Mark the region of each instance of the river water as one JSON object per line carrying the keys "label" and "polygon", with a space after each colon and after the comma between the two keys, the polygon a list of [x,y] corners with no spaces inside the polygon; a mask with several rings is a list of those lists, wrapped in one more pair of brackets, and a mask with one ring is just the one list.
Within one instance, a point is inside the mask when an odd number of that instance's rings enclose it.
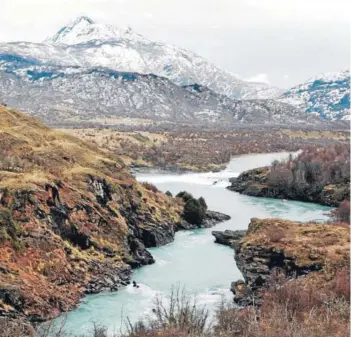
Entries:
{"label": "river water", "polygon": [[138,181],[147,181],[156,185],[162,191],[169,191],[175,194],[183,190],[189,191],[196,197],[202,196],[206,199],[209,209],[225,213],[231,216],[231,220],[220,224],[213,228],[178,232],[174,242],[163,247],[150,249],[156,260],[155,264],[143,267],[134,271],[133,278],[141,286],[137,288],[129,286],[116,292],[88,296],[83,299],[79,307],[66,315],[66,331],[76,334],[80,334],[90,329],[94,322],[108,327],[110,332],[123,330],[125,318],[129,317],[131,321],[135,321],[150,314],[156,296],[169,293],[172,285],[179,284],[185,287],[190,294],[196,295],[198,303],[204,304],[210,309],[216,306],[222,297],[232,298],[229,289],[231,282],[242,277],[240,272],[236,267],[231,248],[215,244],[211,230],[240,229],[246,229],[251,217],[272,217],[303,221],[315,220],[322,221],[327,218],[325,214],[330,208],[314,204],[244,196],[226,189],[229,184],[229,179],[248,169],[271,164],[274,159],[284,159],[289,156],[287,153],[251,155],[233,158],[225,170],[217,173],[202,173],[180,174],[161,173],[157,172],[137,175]]}

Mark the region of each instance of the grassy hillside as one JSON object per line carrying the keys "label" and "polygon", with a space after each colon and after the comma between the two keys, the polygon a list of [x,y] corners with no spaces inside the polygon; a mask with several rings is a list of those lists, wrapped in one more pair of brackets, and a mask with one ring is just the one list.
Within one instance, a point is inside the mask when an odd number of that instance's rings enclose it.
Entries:
{"label": "grassy hillside", "polygon": [[152,256],[145,250],[145,246],[154,246],[172,241],[176,225],[181,221],[180,214],[183,208],[183,202],[167,196],[150,186],[139,184],[130,174],[123,163],[107,152],[67,134],[49,129],[38,121],[19,112],[0,106],[0,315],[16,319],[23,318],[34,322],[54,317],[60,312],[73,308],[84,293],[93,293],[105,290],[114,290],[128,282],[132,268],[153,262]]}

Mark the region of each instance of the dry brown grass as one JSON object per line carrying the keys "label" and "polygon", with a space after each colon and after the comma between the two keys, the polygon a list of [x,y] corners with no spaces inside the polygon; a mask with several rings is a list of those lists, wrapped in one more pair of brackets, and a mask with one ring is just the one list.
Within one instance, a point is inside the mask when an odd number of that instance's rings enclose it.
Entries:
{"label": "dry brown grass", "polygon": [[[115,270],[127,266],[132,257],[127,238],[128,234],[128,217],[131,211],[138,219],[138,226],[145,228],[152,228],[161,224],[172,226],[179,222],[182,206],[162,193],[146,189],[134,179],[122,161],[118,160],[115,155],[67,134],[49,129],[35,119],[15,111],[0,106],[0,211],[10,211],[14,220],[21,228],[15,239],[8,235],[2,235],[5,239],[0,241],[0,316],[6,315],[38,317],[38,319],[49,319],[58,315],[63,311],[72,309],[82,295],[89,280],[100,275],[106,266]],[[6,295],[9,290],[24,302],[21,306],[14,305],[12,297]],[[5,234],[4,225],[0,223],[0,231]],[[6,167],[1,166],[5,157]],[[57,219],[52,215],[60,213]]]}
{"label": "dry brown grass", "polygon": [[248,234],[243,240],[244,246],[258,246],[263,245],[268,248],[273,247],[282,250],[286,256],[294,256],[296,260],[296,265],[302,266],[316,263],[317,259],[321,264],[327,264],[334,267],[348,265],[350,260],[349,255],[349,240],[350,230],[348,226],[331,226],[330,224],[312,223],[304,224],[286,220],[276,219],[252,219],[249,228]]}
{"label": "dry brown grass", "polygon": [[309,144],[320,144],[332,142],[347,142],[349,136],[346,132],[314,131],[271,130],[271,132],[249,129],[235,132],[222,132],[218,131],[200,132],[124,132],[108,129],[65,129],[65,131],[85,140],[91,141],[103,148],[108,149],[123,157],[126,164],[134,164],[167,168],[181,168],[194,171],[217,170],[225,167],[231,157],[244,154],[274,152],[286,150],[295,151]]}

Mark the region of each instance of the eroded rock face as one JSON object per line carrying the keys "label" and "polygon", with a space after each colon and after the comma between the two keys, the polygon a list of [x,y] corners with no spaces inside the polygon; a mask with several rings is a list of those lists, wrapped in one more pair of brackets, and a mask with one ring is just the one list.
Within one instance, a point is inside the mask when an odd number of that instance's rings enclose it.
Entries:
{"label": "eroded rock face", "polygon": [[201,225],[202,228],[208,228],[212,227],[217,224],[221,222],[227,221],[231,219],[231,217],[225,214],[218,212],[211,211],[207,211],[206,214],[205,220],[204,221]]}
{"label": "eroded rock face", "polygon": [[[173,242],[176,230],[198,228],[177,217],[175,221],[170,218],[159,219],[155,216],[156,210],[147,208],[137,200],[133,185],[128,185],[115,191],[105,180],[89,175],[86,180],[89,192],[84,195],[77,194],[75,190],[63,182],[46,184],[44,188],[36,190],[20,191],[1,190],[0,196],[0,221],[8,215],[13,223],[14,228],[7,226],[6,239],[8,243],[0,245],[0,252],[3,257],[0,261],[0,281],[3,286],[0,290],[0,299],[5,306],[0,308],[0,316],[16,319],[21,317],[32,322],[39,322],[57,316],[60,312],[73,309],[83,294],[94,294],[105,291],[116,291],[130,282],[132,269],[154,263],[154,259],[147,248],[160,246]],[[208,211],[205,222],[199,227],[208,227],[230,218],[220,213]]]}
{"label": "eroded rock face", "polygon": [[111,262],[99,263],[95,261],[91,261],[89,264],[89,270],[94,271],[93,275],[86,285],[84,290],[85,294],[94,294],[106,291],[117,291],[120,287],[125,286],[130,283],[131,273],[131,267],[127,265],[123,266],[116,266]]}
{"label": "eroded rock face", "polygon": [[257,296],[253,296],[255,295],[253,291],[250,286],[248,286],[243,280],[239,280],[231,283],[231,287],[230,289],[231,291],[234,295],[234,302],[240,306],[244,306],[253,305]]}

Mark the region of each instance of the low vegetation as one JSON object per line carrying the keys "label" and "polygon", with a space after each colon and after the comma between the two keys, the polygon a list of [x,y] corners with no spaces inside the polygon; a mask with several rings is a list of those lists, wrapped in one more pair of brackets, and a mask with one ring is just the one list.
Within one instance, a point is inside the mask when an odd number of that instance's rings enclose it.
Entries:
{"label": "low vegetation", "polygon": [[334,184],[334,185],[346,183],[350,181],[350,148],[349,144],[334,144],[325,147],[315,146],[311,146],[305,147],[303,151],[295,158],[290,157],[288,161],[284,162],[273,162],[268,178],[269,185],[273,187],[282,188],[291,188],[295,189],[308,187],[322,190],[324,186]]}
{"label": "low vegetation", "polygon": [[350,145],[339,143],[326,146],[308,146],[301,151],[295,159],[291,154],[289,159],[281,162],[275,161],[270,166],[249,170],[240,174],[239,177],[230,179],[231,185],[228,189],[251,196],[276,198],[318,203],[324,205],[341,208],[333,214],[340,221],[349,221],[348,211],[350,196]]}
{"label": "low vegetation", "polygon": [[127,164],[151,166],[172,170],[211,171],[224,168],[232,156],[254,153],[263,153],[285,151],[296,151],[308,145],[317,145],[321,146],[338,143],[349,143],[349,132],[337,131],[291,130],[278,128],[271,126],[258,126],[254,127],[242,126],[229,132],[219,131],[155,132],[151,133],[139,131],[129,132],[122,132],[109,129],[66,129],[65,131],[83,139],[91,141],[104,148],[112,151],[121,156]]}
{"label": "low vegetation", "polygon": [[186,192],[181,192],[175,197],[183,199],[184,203],[185,203],[183,212],[183,216],[186,221],[192,224],[199,225],[204,221],[206,214],[207,209],[207,205],[203,197],[201,197],[198,199],[195,198],[190,194]]}

